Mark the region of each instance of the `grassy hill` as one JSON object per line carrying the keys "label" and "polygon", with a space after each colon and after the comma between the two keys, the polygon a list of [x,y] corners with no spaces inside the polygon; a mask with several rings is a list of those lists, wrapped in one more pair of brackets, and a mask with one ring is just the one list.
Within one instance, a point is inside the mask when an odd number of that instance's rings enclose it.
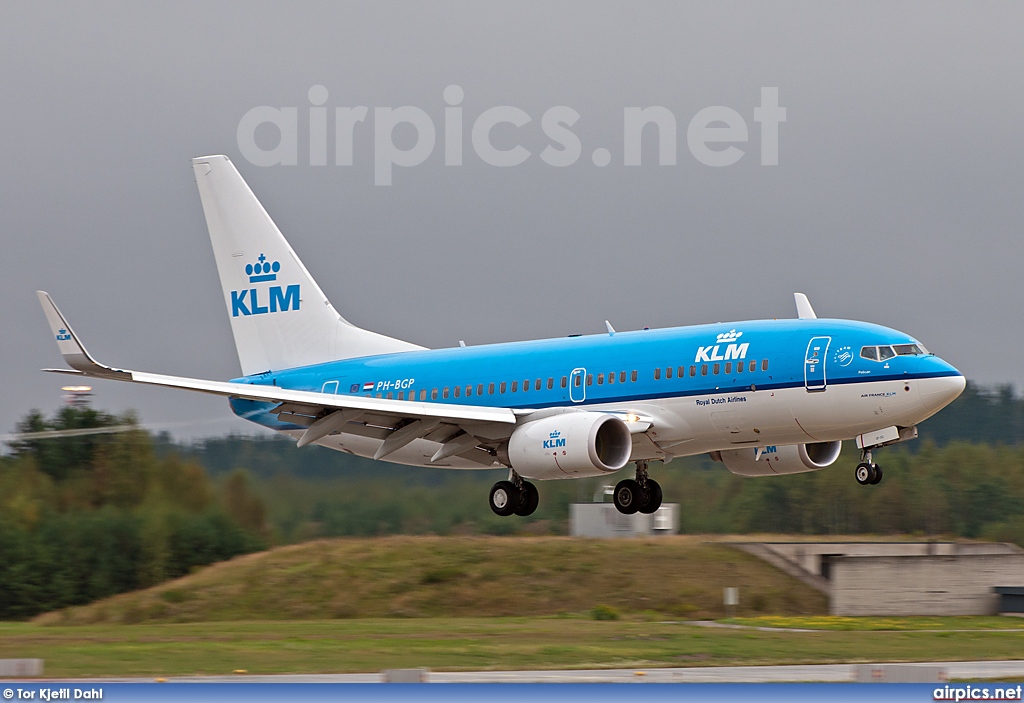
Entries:
{"label": "grassy hill", "polygon": [[722,588],[732,585],[740,589],[739,615],[806,615],[827,613],[826,597],[757,559],[722,544],[704,542],[698,537],[666,537],[643,540],[584,540],[559,537],[402,537],[321,540],[243,556],[199,570],[191,575],[150,588],[39,616],[35,622],[50,625],[399,617],[529,616],[586,613],[602,605],[607,616],[642,614],[691,619],[723,617]]}

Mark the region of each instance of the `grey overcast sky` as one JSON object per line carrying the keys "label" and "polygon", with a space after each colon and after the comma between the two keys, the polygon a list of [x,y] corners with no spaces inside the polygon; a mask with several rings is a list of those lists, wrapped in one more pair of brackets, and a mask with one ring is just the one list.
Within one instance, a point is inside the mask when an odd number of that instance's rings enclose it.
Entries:
{"label": "grey overcast sky", "polygon": [[[606,318],[623,329],[795,315],[792,291],[806,291],[820,316],[864,319],[906,330],[978,382],[1024,384],[1021,286],[1024,162],[1024,4],[1017,2],[364,2],[19,3],[0,3],[0,230],[2,253],[0,434],[31,408],[55,410],[65,378],[37,371],[62,364],[33,292],[48,289],[98,359],[125,368],[226,380],[239,371],[189,158],[215,152],[229,155],[340,312],[356,324],[434,348],[600,331]],[[220,398],[96,381],[96,406],[115,411],[135,408],[146,423],[163,423],[180,436],[216,434],[243,427]],[[374,107],[422,108],[437,127],[437,144],[422,165],[394,169],[393,186],[374,186]],[[244,159],[236,135],[242,115],[259,106],[298,107],[298,165],[255,166]],[[309,88],[327,88],[326,108],[368,106],[368,119],[355,127],[353,165],[335,165],[333,119],[326,167],[309,165]],[[735,109],[750,131],[737,164],[719,168],[703,165],[688,149],[687,125],[709,105]],[[658,165],[657,129],[645,130],[641,166],[624,166],[624,108],[664,106],[677,118],[676,165]],[[520,166],[501,168],[483,162],[471,146],[471,126],[486,109],[515,105],[533,118],[529,124],[495,126],[491,140],[497,148],[526,147],[532,155]],[[568,167],[542,162],[544,111],[563,104],[577,111],[582,156]],[[788,118],[779,128],[778,166],[761,165],[761,133],[754,117],[762,87],[775,87]],[[454,83],[463,89],[463,166],[444,165],[444,89]],[[276,144],[275,128],[263,124],[254,135],[262,149]],[[411,147],[416,131],[404,124],[393,132],[398,147]],[[611,164],[595,166],[592,152],[607,148]]]}

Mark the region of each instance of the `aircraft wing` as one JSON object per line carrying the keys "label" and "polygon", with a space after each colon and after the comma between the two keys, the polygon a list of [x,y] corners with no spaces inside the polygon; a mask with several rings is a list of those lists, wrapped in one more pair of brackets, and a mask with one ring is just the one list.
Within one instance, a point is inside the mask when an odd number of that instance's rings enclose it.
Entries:
{"label": "aircraft wing", "polygon": [[[48,294],[42,290],[36,292],[63,357],[72,369],[43,369],[45,371],[189,390],[228,397],[280,404],[274,411],[284,420],[308,427],[297,443],[300,447],[340,430],[385,439],[384,444],[375,458],[382,458],[421,436],[444,444],[435,461],[454,455],[472,455],[478,445],[487,445],[487,438],[507,436],[517,421],[515,413],[509,408],[476,406],[383,399],[287,389],[275,386],[206,380],[117,369],[97,362],[88,352]],[[471,437],[477,437],[480,441],[473,443]]]}

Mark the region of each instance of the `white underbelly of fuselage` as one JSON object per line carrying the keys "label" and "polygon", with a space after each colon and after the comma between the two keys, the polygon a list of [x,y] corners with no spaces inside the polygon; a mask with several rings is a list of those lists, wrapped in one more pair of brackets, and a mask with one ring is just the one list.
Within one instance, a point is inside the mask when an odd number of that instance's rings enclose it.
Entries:
{"label": "white underbelly of fuselage", "polygon": [[[918,381],[887,380],[830,385],[825,390],[809,391],[803,387],[670,397],[632,402],[571,406],[591,411],[633,412],[653,418],[654,423],[648,432],[635,436],[632,459],[663,459],[745,447],[785,445],[850,439],[860,434],[895,425],[909,427],[928,416],[922,405]],[[418,439],[386,457],[388,462],[427,467],[465,469],[500,468],[496,461],[490,466],[456,456],[432,464],[430,459],[441,445],[424,439]],[[343,433],[323,438],[316,444],[364,457],[373,457],[384,440]],[[303,430],[287,430],[283,433],[298,439]]]}

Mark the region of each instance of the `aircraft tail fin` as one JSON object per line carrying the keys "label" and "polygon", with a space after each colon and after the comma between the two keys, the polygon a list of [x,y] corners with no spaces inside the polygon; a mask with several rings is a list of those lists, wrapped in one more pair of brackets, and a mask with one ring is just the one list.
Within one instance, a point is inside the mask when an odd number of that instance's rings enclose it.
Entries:
{"label": "aircraft tail fin", "polygon": [[239,359],[243,375],[296,367],[336,360],[418,349],[422,347],[356,327],[338,314],[229,159],[222,155],[193,158],[193,165]]}

